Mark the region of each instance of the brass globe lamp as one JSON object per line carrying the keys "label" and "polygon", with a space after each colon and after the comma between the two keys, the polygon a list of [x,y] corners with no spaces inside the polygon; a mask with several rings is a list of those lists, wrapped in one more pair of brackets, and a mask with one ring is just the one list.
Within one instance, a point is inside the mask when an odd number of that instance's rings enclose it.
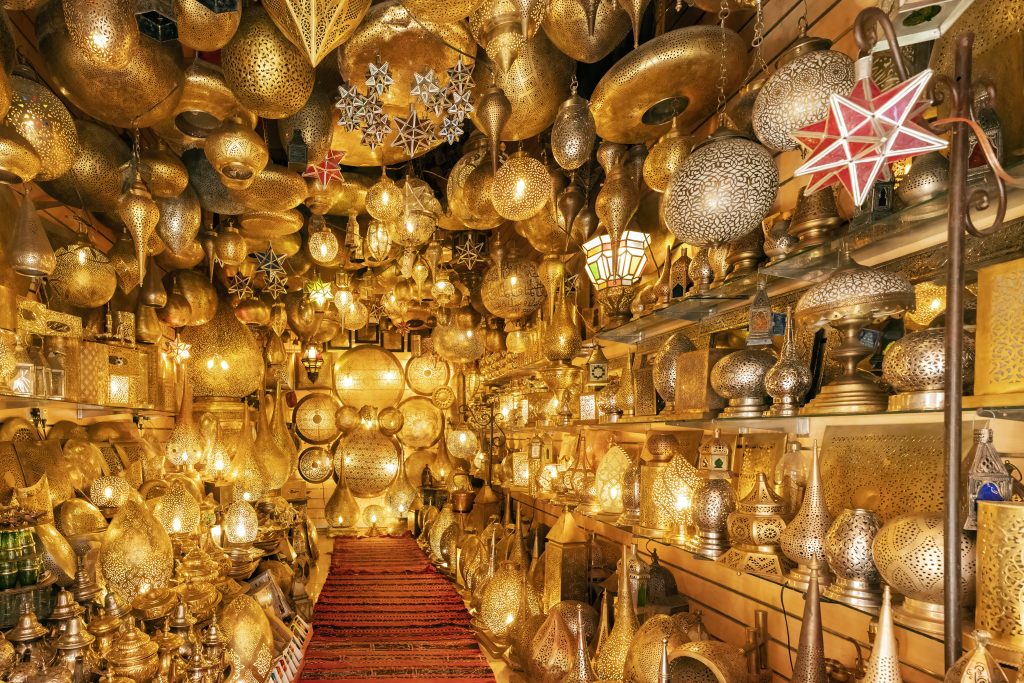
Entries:
{"label": "brass globe lamp", "polygon": [[382,174],[381,179],[367,190],[365,203],[367,213],[375,219],[385,224],[397,221],[401,215],[403,209],[402,192],[396,183],[387,176]]}
{"label": "brass globe lamp", "polygon": [[672,177],[665,191],[662,206],[662,214],[666,227],[682,242],[697,246],[711,246],[727,243],[749,234],[753,229],[760,229],[761,221],[770,213],[778,191],[779,175],[774,159],[767,149],[733,131],[722,129],[694,149]]}
{"label": "brass globe lamp", "polygon": [[588,101],[577,95],[573,87],[572,96],[561,104],[551,131],[551,147],[553,157],[561,168],[571,171],[578,169],[589,160],[596,140],[595,120],[589,110]]}
{"label": "brass globe lamp", "polygon": [[519,150],[506,160],[495,174],[491,191],[491,199],[495,209],[499,215],[509,220],[521,221],[531,218],[540,212],[550,199],[552,192],[552,183],[549,171],[540,161],[530,156],[523,150]]}
{"label": "brass globe lamp", "polygon": [[339,250],[339,242],[334,232],[327,226],[323,216],[313,214],[309,221],[309,236],[307,245],[310,255],[315,262],[322,264],[332,263],[336,258]]}
{"label": "brass globe lamp", "polygon": [[200,521],[200,505],[192,493],[188,490],[180,479],[172,482],[163,496],[158,499],[152,512],[164,529],[172,538],[192,534],[198,529]]}
{"label": "brass globe lamp", "polygon": [[118,0],[100,0],[89,2],[76,2],[62,3],[65,22],[67,26],[69,39],[84,58],[96,64],[123,67],[138,44],[139,34],[134,15],[129,5]]}
{"label": "brass globe lamp", "polygon": [[39,173],[34,177],[38,180],[52,180],[60,177],[72,167],[78,152],[78,138],[73,118],[59,98],[48,89],[29,76],[33,76],[30,71],[22,71],[10,77],[14,92],[4,123],[24,139],[39,158],[42,164]]}
{"label": "brass globe lamp", "polygon": [[59,248],[55,253],[56,266],[50,276],[48,281],[53,292],[58,298],[70,305],[85,308],[93,308],[102,306],[112,299],[117,287],[117,275],[113,265],[107,256],[92,246],[86,233],[81,232],[77,241],[68,246]]}
{"label": "brass globe lamp", "polygon": [[381,495],[392,483],[399,469],[400,447],[392,440],[380,433],[377,428],[361,426],[335,444],[335,470],[344,469],[347,482],[353,494],[363,497],[371,497]]}
{"label": "brass globe lamp", "polygon": [[243,500],[235,500],[225,511],[222,526],[226,540],[232,545],[250,545],[256,540],[258,531],[258,517],[256,511],[251,504]]}
{"label": "brass globe lamp", "polygon": [[526,318],[539,308],[543,302],[546,294],[535,264],[531,260],[520,258],[515,249],[511,247],[506,254],[499,242],[492,247],[495,263],[486,271],[480,291],[482,300],[488,312],[498,317],[508,320],[520,320]]}
{"label": "brass globe lamp", "polygon": [[673,124],[669,132],[662,136],[652,148],[644,161],[643,168],[643,177],[648,187],[654,191],[664,193],[667,188],[672,177],[689,155],[693,147],[693,139],[685,135],[679,127],[677,120],[673,120]]}

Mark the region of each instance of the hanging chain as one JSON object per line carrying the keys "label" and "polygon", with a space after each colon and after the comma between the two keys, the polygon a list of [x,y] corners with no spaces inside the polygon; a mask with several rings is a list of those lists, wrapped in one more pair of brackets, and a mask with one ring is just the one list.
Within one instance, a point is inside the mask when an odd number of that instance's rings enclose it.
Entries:
{"label": "hanging chain", "polygon": [[570,85],[571,95],[576,95],[578,91],[578,81],[577,77],[574,72],[571,78]]}
{"label": "hanging chain", "polygon": [[755,52],[755,60],[752,60],[752,64],[757,64],[762,72],[767,74],[768,66],[765,61],[762,48],[764,39],[764,29],[765,25],[763,7],[763,0],[757,0],[754,27],[754,36],[751,44]]}
{"label": "hanging chain", "polygon": [[730,14],[728,0],[721,0],[720,5],[720,9],[718,15],[721,32],[720,51],[720,66],[717,84],[718,91],[717,110],[719,127],[724,126],[725,116],[726,95],[725,91],[727,80],[726,55],[727,49],[726,32],[726,20]]}

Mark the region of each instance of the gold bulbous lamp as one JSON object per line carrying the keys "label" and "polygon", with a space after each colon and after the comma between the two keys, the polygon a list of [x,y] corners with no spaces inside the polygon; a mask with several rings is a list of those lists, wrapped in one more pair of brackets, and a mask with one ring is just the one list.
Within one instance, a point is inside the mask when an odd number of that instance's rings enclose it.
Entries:
{"label": "gold bulbous lamp", "polygon": [[[324,515],[330,528],[335,529],[354,528],[358,522],[360,511],[358,503],[348,485],[343,464],[336,459],[335,464],[335,470],[339,478],[337,486],[325,505]],[[342,467],[337,467],[341,463]]]}
{"label": "gold bulbous lamp", "polygon": [[269,163],[269,154],[265,140],[241,117],[234,117],[228,119],[207,136],[204,148],[206,156],[226,187],[236,190],[243,190],[251,185],[257,176]]}
{"label": "gold bulbous lamp", "polygon": [[197,424],[193,421],[192,410],[192,394],[190,386],[186,379],[182,398],[175,424],[170,433],[165,444],[165,457],[173,466],[178,467],[199,463],[204,449],[203,436]]}
{"label": "gold bulbous lamp", "polygon": [[265,393],[260,405],[257,409],[258,414],[254,450],[260,454],[260,464],[266,475],[265,487],[269,491],[279,490],[293,473],[293,465],[291,456],[279,447],[271,428],[266,407],[267,397]]}
{"label": "gold bulbous lamp", "polygon": [[121,196],[118,206],[118,215],[132,236],[135,243],[137,257],[139,261],[139,277],[144,279],[148,244],[154,234],[160,219],[160,212],[149,191],[142,179],[140,173],[136,171],[134,181],[126,192]]}
{"label": "gold bulbous lamp", "polygon": [[54,252],[37,214],[35,206],[30,197],[26,196],[19,207],[17,220],[9,246],[9,261],[14,272],[27,277],[42,277],[49,276],[57,266]]}
{"label": "gold bulbous lamp", "polygon": [[200,521],[200,506],[198,501],[186,488],[183,482],[179,479],[172,482],[164,495],[158,499],[152,512],[164,529],[172,537],[190,535],[198,529]]}
{"label": "gold bulbous lamp", "polygon": [[207,323],[194,327],[187,327],[181,331],[181,340],[191,345],[192,358],[189,364],[189,379],[196,397],[240,398],[249,394],[259,386],[263,362],[260,346],[248,328],[237,319],[230,305],[223,301],[217,308],[216,314]]}
{"label": "gold bulbous lamp", "polygon": [[222,527],[226,540],[232,545],[247,545],[252,543],[256,540],[258,531],[258,517],[255,509],[249,502],[242,500],[235,500],[225,511],[222,523]]}
{"label": "gold bulbous lamp", "polygon": [[[226,82],[242,106],[264,118],[281,119],[296,113],[306,103],[314,87],[315,73],[306,56],[281,33],[264,7],[254,7],[243,13],[238,30],[221,52],[221,61]],[[272,63],[274,68],[263,68]]]}
{"label": "gold bulbous lamp", "polygon": [[74,243],[57,249],[55,253],[56,266],[48,280],[51,289],[56,298],[70,305],[86,308],[100,307],[110,301],[117,289],[117,275],[113,265],[108,257],[93,246],[83,225],[83,229]]}
{"label": "gold bulbous lamp", "polygon": [[524,150],[519,150],[507,159],[495,173],[492,186],[491,199],[497,213],[506,219],[518,221],[528,219],[539,213],[550,199],[552,188],[551,176],[547,168],[538,160],[530,156]]}
{"label": "gold bulbous lamp", "polygon": [[52,180],[60,177],[72,167],[78,150],[77,131],[71,114],[55,94],[35,80],[31,71],[21,71],[11,77],[13,93],[10,107],[3,122],[25,140],[41,161],[41,167],[34,179],[41,180]]}
{"label": "gold bulbous lamp", "polygon": [[131,601],[141,594],[166,588],[171,581],[173,570],[173,548],[168,534],[142,501],[128,500],[120,508],[103,535],[98,564],[107,588]]}

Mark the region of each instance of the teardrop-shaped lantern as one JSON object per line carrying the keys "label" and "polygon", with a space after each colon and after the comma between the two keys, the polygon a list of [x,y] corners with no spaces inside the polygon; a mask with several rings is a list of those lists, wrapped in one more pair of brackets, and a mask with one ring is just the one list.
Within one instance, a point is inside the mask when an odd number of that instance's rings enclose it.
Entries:
{"label": "teardrop-shaped lantern", "polygon": [[355,526],[359,518],[359,505],[349,487],[343,466],[340,470],[336,466],[340,463],[335,459],[336,471],[339,477],[339,481],[332,494],[325,505],[324,514],[329,526],[336,528],[350,528]]}
{"label": "teardrop-shaped lantern", "polygon": [[[271,432],[277,446],[288,458],[290,471],[293,471],[297,465],[298,455],[297,447],[288,428],[287,417],[290,412],[288,408],[285,393],[278,384],[276,390],[273,418],[271,422]],[[281,338],[275,335],[279,343]],[[272,345],[268,342],[267,349]]]}
{"label": "teardrop-shaped lantern", "polygon": [[497,174],[498,166],[498,153],[502,132],[512,113],[512,106],[508,98],[500,88],[492,84],[490,88],[485,91],[478,101],[476,109],[476,115],[481,125],[481,130],[488,138],[491,151],[492,171]]}
{"label": "teardrop-shaped lantern", "polygon": [[165,457],[174,467],[182,467],[188,465],[194,465],[201,461],[203,442],[202,435],[197,424],[193,421],[192,408],[192,390],[191,385],[186,379],[183,389],[183,394],[175,422],[165,445]]}
{"label": "teardrop-shaped lantern", "polygon": [[155,308],[141,303],[142,300],[140,296],[140,302],[135,311],[136,340],[140,343],[147,344],[155,344],[162,340],[164,331]]}
{"label": "teardrop-shaped lantern", "polygon": [[266,474],[256,453],[249,415],[249,406],[245,405],[243,411],[243,422],[237,438],[228,477],[232,482],[233,497],[237,500],[253,503],[261,498],[266,491]]}
{"label": "teardrop-shaped lantern", "polygon": [[154,515],[169,535],[180,537],[194,533],[198,528],[200,520],[200,504],[193,495],[186,487],[182,479],[178,478],[172,482],[164,495],[158,499],[154,507]]}
{"label": "teardrop-shaped lantern", "polygon": [[188,186],[185,190],[176,197],[155,199],[160,214],[160,218],[157,224],[156,231],[171,252],[178,254],[182,253],[193,244],[200,228],[202,211],[198,196],[192,187]]}
{"label": "teardrop-shaped lantern", "polygon": [[151,263],[146,271],[146,275],[143,281],[139,299],[140,305],[153,308],[159,308],[166,305],[168,298],[167,292],[163,284],[159,270]]}
{"label": "teardrop-shaped lantern", "polygon": [[589,160],[596,138],[596,125],[587,100],[577,95],[574,84],[571,97],[561,104],[551,131],[551,144],[552,154],[559,166],[566,170],[576,170]]}
{"label": "teardrop-shaped lantern", "polygon": [[134,239],[140,274],[140,279],[145,276],[146,259],[149,241],[155,232],[160,216],[159,209],[146,186],[143,182],[140,174],[136,172],[134,181],[126,193],[122,195],[118,209],[118,215]]}
{"label": "teardrop-shaped lantern", "polygon": [[118,285],[125,294],[131,291],[139,284],[139,266],[132,237],[126,232],[121,232],[108,254],[111,263],[116,273]]}
{"label": "teardrop-shaped lantern", "polygon": [[176,197],[184,191],[188,184],[189,179],[187,170],[180,158],[160,142],[155,148],[145,151],[140,158],[139,169],[145,183],[154,198],[169,198]]}
{"label": "teardrop-shaped lantern", "polygon": [[9,245],[9,260],[15,272],[26,277],[45,277],[50,275],[56,267],[55,255],[30,197],[26,195],[21,203],[13,236]]}
{"label": "teardrop-shaped lantern", "polygon": [[260,384],[263,364],[260,346],[249,330],[236,317],[231,306],[226,302],[221,302],[215,315],[205,324],[182,331],[182,340],[192,345],[192,358],[189,364],[189,374],[196,396],[203,397],[242,398],[256,389]]}
{"label": "teardrop-shaped lantern", "polygon": [[129,498],[120,508],[103,535],[98,563],[108,590],[130,601],[142,593],[165,588],[171,580],[173,569],[173,548],[168,534],[141,500]]}
{"label": "teardrop-shaped lantern", "polygon": [[292,472],[292,461],[290,455],[280,448],[274,438],[267,415],[269,411],[266,408],[267,398],[264,393],[264,398],[257,410],[257,430],[254,448],[256,452],[260,454],[260,462],[267,476],[266,487],[268,491],[279,490],[288,479]]}
{"label": "teardrop-shaped lantern", "polygon": [[627,146],[613,143],[602,142],[598,149],[598,159],[605,171],[606,179],[595,200],[595,210],[601,223],[606,226],[613,246],[617,246],[620,238],[639,206],[639,193],[635,183],[631,180],[625,165]]}

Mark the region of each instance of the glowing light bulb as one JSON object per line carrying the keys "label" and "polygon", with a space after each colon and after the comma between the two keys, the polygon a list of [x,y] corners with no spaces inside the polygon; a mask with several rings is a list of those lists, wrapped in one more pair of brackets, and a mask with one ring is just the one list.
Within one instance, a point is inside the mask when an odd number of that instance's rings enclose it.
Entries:
{"label": "glowing light bulb", "polygon": [[180,533],[182,529],[182,523],[180,517],[174,517],[171,524],[173,533]]}
{"label": "glowing light bulb", "polygon": [[107,486],[103,489],[104,494],[104,498],[105,497],[109,499],[113,496],[113,489],[111,486]]}

